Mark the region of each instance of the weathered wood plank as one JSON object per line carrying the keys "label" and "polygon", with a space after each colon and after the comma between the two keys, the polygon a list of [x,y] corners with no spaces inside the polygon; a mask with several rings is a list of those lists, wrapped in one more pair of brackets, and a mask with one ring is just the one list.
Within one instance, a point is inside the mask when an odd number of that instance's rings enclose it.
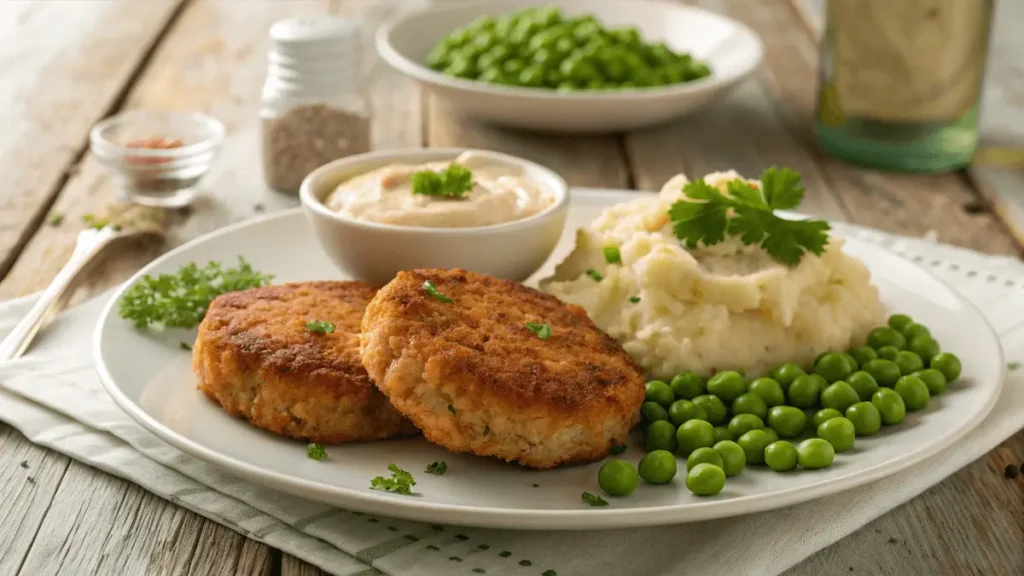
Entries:
{"label": "weathered wood plank", "polygon": [[0,423],[0,574],[15,574],[26,556],[46,515],[53,498],[70,463],[70,458],[34,445],[18,432],[6,424]]}
{"label": "weathered wood plank", "polygon": [[[270,548],[263,544],[246,538],[230,529],[210,521],[204,521],[188,572],[192,576],[256,576],[269,573],[272,569]],[[171,558],[166,555],[162,560],[164,564]]]}
{"label": "weathered wood plank", "polygon": [[0,118],[0,171],[4,176],[4,186],[0,196],[0,279],[4,276],[26,241],[30,238],[68,174],[67,170],[87,145],[87,131],[120,97],[125,86],[163,30],[173,18],[182,0],[80,2],[73,0],[41,2],[15,1],[0,2]]}
{"label": "weathered wood plank", "polygon": [[73,461],[61,481],[19,574],[37,576],[52,574],[185,574],[205,519],[167,502],[135,485]]}
{"label": "weathered wood plank", "polygon": [[280,576],[323,576],[327,574],[318,568],[290,555],[286,554],[282,556]]}

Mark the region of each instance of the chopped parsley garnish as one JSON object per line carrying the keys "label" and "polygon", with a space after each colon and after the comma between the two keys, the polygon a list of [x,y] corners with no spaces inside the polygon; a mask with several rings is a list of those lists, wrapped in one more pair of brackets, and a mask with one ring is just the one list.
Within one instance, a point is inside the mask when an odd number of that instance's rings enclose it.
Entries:
{"label": "chopped parsley garnish", "polygon": [[738,236],[744,245],[757,244],[777,261],[791,266],[799,263],[806,251],[820,256],[828,242],[829,223],[819,220],[789,220],[777,216],[773,211],[795,209],[801,202],[804,195],[800,174],[789,169],[772,167],[762,172],[759,189],[739,179],[726,183],[727,196],[703,180],[690,181],[682,190],[688,199],[675,202],[668,213],[673,225],[674,235],[691,249],[701,243],[709,247],[723,241],[728,234]]}
{"label": "chopped parsley garnish", "polygon": [[541,576],[558,576],[556,571],[554,570],[545,570],[547,571],[543,572]]}
{"label": "chopped parsley garnish", "polygon": [[335,332],[335,326],[330,321],[310,321],[306,323],[306,327],[309,331],[322,334],[330,334]]}
{"label": "chopped parsley garnish", "polygon": [[604,257],[607,263],[612,264],[621,263],[621,256],[620,249],[616,246],[605,246],[603,250]]}
{"label": "chopped parsley garnish", "polygon": [[543,324],[529,322],[525,322],[525,326],[538,337],[543,340],[546,340],[550,338],[552,334],[552,330],[550,324],[545,323]]}
{"label": "chopped parsley garnish", "polygon": [[613,443],[609,452],[613,455],[619,455],[623,453],[627,450],[628,446],[625,444],[615,444]]}
{"label": "chopped parsley garnish", "polygon": [[452,199],[460,199],[467,195],[473,188],[472,173],[469,169],[458,164],[452,163],[442,171],[438,172],[427,170],[418,171],[411,176],[411,181],[413,194],[420,195],[434,196]]}
{"label": "chopped parsley garnish", "polygon": [[452,404],[449,404],[448,406],[448,410],[452,415],[456,414],[456,410]]}
{"label": "chopped parsley garnish", "polygon": [[381,476],[375,477],[371,482],[371,489],[409,495],[411,490],[416,483],[412,475],[393,464],[389,464],[388,468],[392,473],[391,478],[385,478]]}
{"label": "chopped parsley garnish", "polygon": [[82,216],[82,221],[87,227],[99,230],[109,226],[113,228],[116,232],[120,230],[120,226],[113,224],[106,218],[101,218],[89,213]]}
{"label": "chopped parsley garnish", "polygon": [[439,476],[442,475],[447,471],[448,467],[447,463],[444,461],[436,461],[426,466],[425,472]]}
{"label": "chopped parsley garnish", "polygon": [[137,328],[151,328],[157,326],[168,328],[192,328],[201,321],[214,298],[222,294],[267,285],[273,277],[254,271],[248,262],[239,256],[239,267],[224,269],[220,263],[212,262],[202,269],[193,262],[183,266],[174,274],[145,275],[127,290],[118,303],[118,312],[121,317],[132,321]]}
{"label": "chopped parsley garnish", "polygon": [[65,215],[61,213],[53,213],[49,219],[49,224],[54,227],[58,226],[62,223],[65,218]]}
{"label": "chopped parsley garnish", "polygon": [[641,300],[642,299],[638,296],[632,296],[634,297],[630,297],[629,300],[632,303],[639,303]]}
{"label": "chopped parsley garnish", "polygon": [[186,342],[182,341],[179,342],[179,347],[183,350],[191,351],[192,350],[192,346]]}
{"label": "chopped parsley garnish", "polygon": [[426,280],[423,285],[423,290],[433,297],[437,300],[443,303],[451,303],[454,301],[447,296],[439,292],[434,284],[430,280]]}
{"label": "chopped parsley garnish", "polygon": [[588,269],[585,274],[595,281],[599,282],[603,280],[603,276],[594,269]]}
{"label": "chopped parsley garnish", "polygon": [[324,446],[320,444],[316,443],[310,443],[307,447],[307,457],[314,460],[321,461],[325,460],[327,456]]}
{"label": "chopped parsley garnish", "polygon": [[601,497],[587,492],[583,492],[581,496],[583,502],[588,505],[597,507],[602,506],[607,506],[608,502]]}
{"label": "chopped parsley garnish", "polygon": [[1017,362],[1011,362],[1007,364],[1007,367],[1009,371],[1015,371],[1021,368],[1021,363]]}

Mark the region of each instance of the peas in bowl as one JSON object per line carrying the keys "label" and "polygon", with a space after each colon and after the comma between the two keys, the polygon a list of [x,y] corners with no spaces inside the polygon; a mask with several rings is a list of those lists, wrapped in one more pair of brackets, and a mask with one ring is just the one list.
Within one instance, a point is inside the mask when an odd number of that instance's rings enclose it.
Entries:
{"label": "peas in bowl", "polygon": [[430,68],[453,77],[496,84],[563,91],[592,90],[617,90],[664,86],[695,81],[711,75],[712,71],[707,63],[696,60],[689,54],[674,51],[663,42],[646,42],[636,27],[607,27],[594,15],[567,16],[557,7],[523,9],[496,17],[482,16],[445,36],[427,55],[426,63]]}

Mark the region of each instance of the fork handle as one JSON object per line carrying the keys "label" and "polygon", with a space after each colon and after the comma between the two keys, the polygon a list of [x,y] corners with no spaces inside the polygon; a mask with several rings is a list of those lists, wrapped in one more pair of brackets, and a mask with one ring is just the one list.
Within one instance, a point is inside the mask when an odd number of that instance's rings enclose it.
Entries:
{"label": "fork handle", "polygon": [[70,259],[58,273],[54,279],[41,294],[24,318],[20,320],[0,345],[0,361],[15,359],[23,354],[56,307],[62,300],[80,273],[91,261],[114,237],[114,232],[99,231],[98,235],[84,233],[79,236]]}

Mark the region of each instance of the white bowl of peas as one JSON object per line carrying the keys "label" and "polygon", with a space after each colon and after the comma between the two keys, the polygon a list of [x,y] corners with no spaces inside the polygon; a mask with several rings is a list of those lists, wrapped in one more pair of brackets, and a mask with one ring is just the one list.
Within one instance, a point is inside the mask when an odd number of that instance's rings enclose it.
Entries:
{"label": "white bowl of peas", "polygon": [[395,69],[412,78],[458,112],[485,121],[520,128],[550,132],[591,133],[626,131],[650,126],[691,113],[708,102],[720,100],[730,88],[752,73],[761,62],[764,49],[759,37],[745,25],[709,11],[665,1],[629,0],[491,0],[420,9],[396,16],[377,31],[376,44],[381,57]]}

